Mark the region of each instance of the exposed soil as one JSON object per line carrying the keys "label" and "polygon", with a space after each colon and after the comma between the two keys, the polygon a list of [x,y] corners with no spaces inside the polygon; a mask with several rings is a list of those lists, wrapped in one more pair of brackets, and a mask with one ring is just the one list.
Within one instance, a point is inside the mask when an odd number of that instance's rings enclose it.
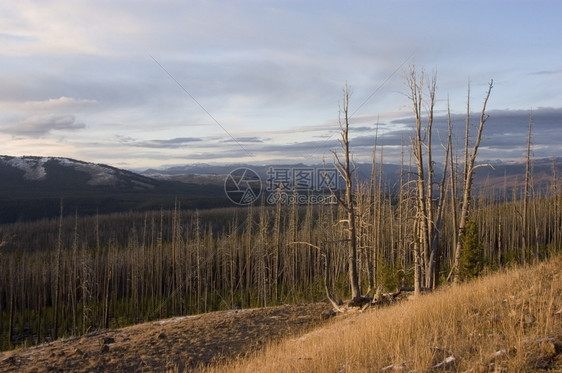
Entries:
{"label": "exposed soil", "polygon": [[205,314],[180,317],[136,325],[120,329],[100,331],[83,336],[61,340],[39,346],[0,353],[0,372],[110,372],[197,371],[197,367],[203,365],[250,354],[266,346],[268,342],[284,337],[302,334],[325,322],[321,316],[322,312],[331,309],[325,302],[305,305],[287,305],[275,307],[214,312]]}

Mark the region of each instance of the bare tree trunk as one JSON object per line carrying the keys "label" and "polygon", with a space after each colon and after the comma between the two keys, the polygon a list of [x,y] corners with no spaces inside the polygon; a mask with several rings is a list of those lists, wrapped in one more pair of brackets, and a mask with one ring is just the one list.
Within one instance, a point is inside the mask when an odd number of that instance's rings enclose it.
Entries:
{"label": "bare tree trunk", "polygon": [[74,234],[72,246],[71,267],[72,273],[70,277],[70,285],[69,289],[71,298],[71,303],[73,326],[73,334],[76,335],[78,334],[78,314],[77,316],[78,308],[77,292],[78,276],[78,239],[79,241],[78,232],[78,214],[76,210],[75,217]]}
{"label": "bare tree trunk", "polygon": [[350,91],[347,85],[344,91],[344,98],[342,110],[343,112],[343,123],[340,117],[341,138],[340,143],[343,153],[343,162],[334,151],[334,155],[337,163],[338,170],[345,182],[346,188],[344,200],[337,196],[340,205],[343,206],[347,214],[347,222],[348,258],[348,272],[351,290],[351,295],[352,301],[360,299],[361,295],[357,265],[357,247],[356,222],[356,216],[353,185],[353,175],[351,155],[349,145],[349,118],[348,114]]}
{"label": "bare tree trunk", "polygon": [[489,116],[485,112],[488,100],[490,96],[493,85],[493,79],[489,84],[489,85],[480,116],[480,120],[474,145],[467,164],[465,166],[464,186],[462,200],[461,210],[459,219],[457,241],[455,252],[454,264],[451,272],[456,283],[459,280],[458,275],[459,264],[462,252],[462,239],[469,216],[469,211],[471,200],[471,193],[474,170],[479,166],[475,166],[475,161],[477,156],[477,152],[480,145],[483,129],[486,122]]}
{"label": "bare tree trunk", "polygon": [[439,185],[439,195],[438,204],[436,210],[436,218],[434,226],[434,233],[431,237],[431,245],[429,265],[429,269],[428,271],[430,275],[428,286],[434,290],[439,284],[440,260],[441,254],[439,244],[439,233],[442,229],[444,213],[444,207],[445,203],[447,174],[449,166],[449,154],[451,153],[452,145],[452,125],[450,117],[450,111],[448,107],[448,134],[447,145],[445,149],[445,161],[443,169],[443,173],[441,181]]}
{"label": "bare tree trunk", "polygon": [[9,302],[8,309],[9,307],[8,336],[8,342],[10,346],[13,346],[14,319],[15,317],[15,280],[16,276],[15,271],[15,264],[12,257],[10,261],[8,270],[10,274],[9,281],[9,292],[10,290]]}
{"label": "bare tree trunk", "polygon": [[420,229],[420,219],[416,217],[414,221],[414,241],[413,245],[414,245],[413,249],[414,259],[414,291],[415,295],[421,294],[422,286],[421,280],[422,276],[421,270],[422,266],[421,259],[421,254],[419,237],[421,236]]}
{"label": "bare tree trunk", "polygon": [[109,308],[110,304],[110,298],[112,275],[112,263],[113,259],[111,254],[112,250],[113,243],[111,241],[107,250],[106,265],[106,273],[104,295],[104,301],[103,324],[105,329],[109,328],[109,321],[110,315],[109,317],[110,312]]}
{"label": "bare tree trunk", "polygon": [[[372,225],[371,234],[365,241],[365,245],[368,245],[370,238],[371,247],[366,250],[368,282],[368,288],[365,294],[368,294],[376,288],[377,279],[378,251],[377,237],[378,233],[376,229],[377,220],[377,215],[375,211],[376,207],[377,194],[378,192],[376,180],[376,153],[378,133],[378,126],[375,137],[374,147],[372,155],[372,164],[370,182],[368,190],[366,191],[367,197],[366,195],[367,200],[365,208]],[[366,226],[365,231],[369,230]]]}
{"label": "bare tree trunk", "polygon": [[[526,162],[525,175],[525,179],[523,195],[522,227],[523,232],[522,237],[521,259],[523,264],[527,263],[526,262],[526,252],[528,245],[530,248],[530,239],[529,241],[530,232],[528,219],[529,211],[528,205],[529,205],[530,186],[531,174],[531,144],[532,122],[532,112],[529,116],[528,136],[527,143]],[[536,253],[535,259],[538,259],[538,253]]]}
{"label": "bare tree trunk", "polygon": [[196,272],[195,270],[196,275],[197,289],[196,293],[197,297],[196,298],[197,312],[201,312],[202,297],[203,291],[202,256],[202,231],[199,212],[198,209],[195,213],[195,243],[194,241],[196,258],[195,257]]}
{"label": "bare tree trunk", "polygon": [[[425,274],[424,285],[428,288],[432,288],[435,266],[435,254],[433,245],[432,245],[436,231],[434,212],[434,197],[433,188],[434,184],[433,180],[434,174],[433,150],[432,138],[433,110],[435,101],[436,75],[433,75],[432,79],[429,83],[428,87],[429,99],[427,118],[426,131],[427,172],[426,197],[426,226],[427,232],[424,234],[426,242],[424,244],[424,262],[425,266],[424,270]],[[435,250],[438,248],[435,245]]]}
{"label": "bare tree trunk", "polygon": [[89,290],[88,288],[89,284],[88,280],[89,276],[89,269],[87,263],[87,259],[85,249],[82,249],[81,256],[82,275],[81,282],[82,311],[82,335],[86,334],[87,328],[88,310]]}
{"label": "bare tree trunk", "polygon": [[54,340],[58,339],[59,319],[59,309],[60,287],[61,267],[62,245],[62,235],[63,213],[63,201],[61,198],[60,205],[60,212],[58,232],[57,242],[56,246],[55,263],[54,298],[54,331],[53,338]]}
{"label": "bare tree trunk", "polygon": [[[455,166],[456,161],[458,164],[458,156],[453,157],[453,152],[452,143],[451,143],[449,152],[450,178],[451,195],[450,198],[452,221],[452,247],[455,249],[458,241],[457,233],[458,235],[458,214],[457,191],[457,174]],[[449,132],[452,133],[452,124],[449,119]],[[449,139],[450,143],[453,140]]]}
{"label": "bare tree trunk", "polygon": [[282,216],[282,207],[279,201],[276,206],[274,223],[273,230],[273,261],[271,271],[272,269],[273,289],[273,295],[274,302],[279,302],[279,282],[281,250],[281,244],[282,240],[281,236]]}
{"label": "bare tree trunk", "polygon": [[436,75],[429,81],[427,89],[429,100],[427,107],[427,123],[425,128],[422,123],[422,114],[424,103],[423,97],[425,89],[423,71],[419,79],[413,66],[407,78],[416,122],[414,132],[410,139],[417,171],[416,180],[416,207],[417,237],[414,244],[415,265],[419,267],[415,273],[415,281],[421,282],[415,286],[417,295],[423,287],[431,287],[433,283],[436,253],[431,253],[433,238],[436,233],[434,218],[433,174],[434,174],[432,154],[432,136],[433,114],[436,86]]}
{"label": "bare tree trunk", "polygon": [[[400,263],[402,271],[406,271],[407,261],[407,245],[406,234],[407,230],[405,228],[406,224],[405,220],[407,215],[406,212],[405,203],[409,200],[403,196],[407,193],[407,187],[405,190],[404,175],[404,141],[402,138],[402,147],[401,155],[399,187],[398,206],[398,238],[399,236],[398,244],[400,247]],[[404,277],[403,275],[401,285],[404,286]],[[409,180],[409,175],[407,179]],[[407,184],[409,185],[409,181]]]}

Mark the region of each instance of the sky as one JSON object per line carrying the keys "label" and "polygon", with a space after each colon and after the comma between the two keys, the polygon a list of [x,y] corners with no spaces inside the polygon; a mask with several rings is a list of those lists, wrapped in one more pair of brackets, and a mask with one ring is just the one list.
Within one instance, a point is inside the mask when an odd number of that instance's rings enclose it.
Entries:
{"label": "sky", "polygon": [[351,148],[357,161],[370,161],[376,138],[386,163],[399,162],[413,127],[411,102],[406,78],[412,68],[428,77],[436,76],[435,137],[445,136],[447,108],[452,112],[453,127],[463,132],[470,84],[471,123],[476,126],[490,81],[494,82],[487,108],[488,118],[478,159],[520,162],[525,156],[528,127],[532,119],[533,156],[540,159],[562,155],[562,1],[492,1],[428,0],[346,1],[263,0],[231,1],[104,1],[21,1],[4,3],[0,10],[0,154],[68,157],[130,169],[143,169],[200,163],[219,164],[241,163],[262,164],[333,162],[332,151],[338,149],[340,111],[345,87],[350,87],[350,120]]}

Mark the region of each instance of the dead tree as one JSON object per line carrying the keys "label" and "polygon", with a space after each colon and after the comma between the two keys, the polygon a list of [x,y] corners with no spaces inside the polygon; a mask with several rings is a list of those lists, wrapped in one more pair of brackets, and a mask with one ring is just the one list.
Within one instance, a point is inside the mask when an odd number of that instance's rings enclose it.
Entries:
{"label": "dead tree", "polygon": [[[415,238],[413,242],[414,264],[414,287],[417,295],[423,287],[433,287],[434,272],[436,267],[435,262],[437,255],[437,236],[439,229],[436,225],[435,216],[433,183],[434,171],[433,167],[432,142],[433,114],[435,101],[436,79],[436,74],[427,82],[427,89],[425,85],[423,70],[418,79],[414,66],[406,78],[410,89],[410,97],[413,106],[415,121],[415,128],[410,139],[413,155],[416,165],[416,197]],[[423,98],[426,91],[429,98],[427,103]],[[423,123],[424,109],[426,114],[426,124]]]}
{"label": "dead tree", "polygon": [[339,175],[341,176],[345,183],[345,194],[343,198],[334,192],[340,206],[342,206],[347,214],[347,219],[343,223],[347,224],[348,256],[348,271],[351,293],[352,303],[360,302],[361,298],[357,260],[356,212],[355,207],[353,177],[353,168],[350,149],[349,132],[349,107],[350,89],[346,84],[344,94],[339,123],[341,132],[340,146],[343,153],[341,159],[337,152],[333,151]]}
{"label": "dead tree", "polygon": [[[469,217],[470,208],[473,177],[474,172],[478,167],[487,166],[483,164],[475,165],[477,154],[481,141],[483,130],[486,122],[489,117],[486,113],[486,108],[488,100],[490,96],[493,85],[493,81],[491,79],[480,115],[479,123],[475,140],[473,147],[470,153],[468,147],[468,140],[465,138],[465,160],[463,180],[463,192],[458,227],[457,239],[455,251],[454,263],[448,278],[458,282],[458,276],[459,264],[462,253],[462,239]],[[468,128],[466,136],[468,137]]]}
{"label": "dead tree", "polygon": [[[339,176],[345,181],[345,193],[342,197],[337,191],[330,189],[331,193],[336,199],[348,218],[338,221],[346,226],[346,237],[342,240],[336,241],[347,244],[348,264],[348,274],[351,292],[351,300],[348,306],[362,306],[366,303],[368,303],[373,299],[366,297],[362,297],[360,287],[358,265],[358,257],[355,195],[353,179],[354,170],[350,148],[349,133],[349,106],[350,90],[347,84],[344,90],[344,96],[339,121],[341,132],[340,146],[343,154],[340,156],[337,152],[333,151],[335,159],[335,163]],[[322,247],[306,242],[294,242],[291,244],[304,244],[317,249],[324,260],[324,278],[326,294],[335,311],[342,312],[346,309],[334,297],[329,287],[330,279],[330,252],[326,247]],[[324,241],[323,246],[328,244]]]}
{"label": "dead tree", "polygon": [[56,248],[54,268],[55,272],[54,279],[54,302],[53,300],[54,315],[53,338],[54,340],[58,339],[59,325],[60,299],[61,289],[60,278],[63,276],[61,275],[62,269],[62,265],[61,261],[62,255],[63,237],[62,239],[63,223],[63,201],[61,197],[60,204],[60,215],[59,219],[58,232],[56,244]]}
{"label": "dead tree", "polygon": [[[527,143],[525,177],[523,196],[523,210],[521,215],[522,217],[522,240],[521,259],[523,264],[525,264],[527,255],[526,254],[527,248],[530,247],[530,232],[528,219],[529,211],[528,204],[529,206],[531,177],[531,150],[532,118],[532,111],[529,116],[528,134]],[[535,260],[538,260],[538,252],[535,252]]]}

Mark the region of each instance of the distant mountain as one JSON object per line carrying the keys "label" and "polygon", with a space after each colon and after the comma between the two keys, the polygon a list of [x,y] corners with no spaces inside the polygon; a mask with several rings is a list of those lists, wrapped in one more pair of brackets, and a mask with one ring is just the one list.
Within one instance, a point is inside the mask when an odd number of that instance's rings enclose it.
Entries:
{"label": "distant mountain", "polygon": [[223,188],[216,185],[201,185],[205,183],[183,183],[171,180],[159,180],[129,171],[105,165],[58,157],[42,157],[26,156],[22,157],[0,156],[0,224],[56,216],[60,213],[60,202],[62,198],[65,214],[89,214],[136,210],[143,210],[173,207],[176,198],[184,208],[203,208],[220,206],[228,204]]}
{"label": "distant mountain", "polygon": [[68,158],[50,157],[40,157],[28,156],[20,157],[0,156],[0,171],[4,177],[0,181],[0,187],[5,188],[14,187],[18,189],[29,187],[41,188],[43,192],[52,188],[57,191],[70,189],[75,190],[95,190],[99,187],[111,188],[117,190],[152,190],[159,184],[156,180],[128,171],[106,165],[85,162]]}
{"label": "distant mountain", "polygon": [[[293,164],[257,165],[247,164],[241,164],[221,165],[195,164],[158,169],[149,169],[139,172],[143,175],[161,180],[174,180],[186,182],[203,183],[213,183],[219,185],[224,185],[225,179],[231,172],[241,168],[246,168],[255,172],[261,179],[263,183],[267,183],[267,180],[275,179],[277,174],[286,172],[289,178],[300,170],[311,170],[315,172],[319,170],[334,169],[334,165],[330,164],[326,164],[306,165],[301,163]],[[385,184],[388,188],[392,188],[400,181],[400,166],[392,164],[383,164],[383,177]],[[372,172],[372,164],[357,164],[357,174],[360,180],[369,180]]]}
{"label": "distant mountain", "polygon": [[[302,164],[270,165],[260,165],[242,164],[220,165],[196,164],[157,169],[149,169],[141,172],[141,174],[161,180],[174,180],[186,182],[223,185],[226,175],[239,168],[248,168],[256,172],[264,183],[269,179],[276,170],[287,170],[290,175],[295,170],[310,169],[317,170],[334,167],[330,164],[325,165],[306,165]],[[477,168],[474,179],[474,186],[475,192],[484,188],[495,190],[495,194],[506,192],[511,194],[523,185],[525,174],[525,163],[517,162],[506,163],[499,161],[485,161],[480,163],[491,165]],[[536,191],[543,190],[551,185],[554,173],[558,174],[558,180],[562,174],[562,157],[552,159],[536,159],[532,161],[533,178]],[[415,171],[394,164],[377,165],[375,172],[379,175],[382,166],[382,184],[386,191],[397,191],[401,181],[405,182],[408,177],[413,178]],[[367,163],[356,164],[357,180],[364,181],[369,181],[372,173],[372,165]],[[443,171],[443,164],[435,163],[435,180],[439,181]]]}
{"label": "distant mountain", "polygon": [[[179,201],[182,208],[205,208],[233,206],[225,192],[225,182],[229,174],[239,168],[249,168],[260,177],[263,189],[273,179],[283,176],[291,179],[297,171],[316,172],[333,166],[295,164],[277,165],[256,165],[244,164],[220,165],[197,164],[158,169],[150,169],[137,173],[109,166],[60,157],[42,157],[26,156],[22,157],[0,156],[0,224],[54,217],[60,215],[60,203],[62,198],[65,216],[77,213],[81,215],[129,211],[138,211],[173,208],[175,201]],[[488,197],[499,197],[504,195],[520,197],[525,175],[525,164],[494,162],[493,167],[481,167],[477,169],[474,182],[475,193],[485,188]],[[551,187],[554,173],[560,179],[562,172],[562,158],[533,160],[533,175],[535,191],[542,192]],[[376,166],[375,173],[383,175],[382,185],[385,191],[396,192],[400,183],[415,175],[406,169],[402,170],[399,165],[385,164]],[[372,165],[364,163],[355,165],[359,181],[369,181],[372,171]],[[436,164],[436,183],[441,178],[442,165]]]}
{"label": "distant mountain", "polygon": [[[510,199],[515,191],[517,199],[518,198],[525,182],[526,163],[522,162],[512,162],[510,163],[491,163],[491,167],[484,167],[478,168],[475,172],[475,179],[474,183],[476,188],[493,190],[497,196],[507,193]],[[532,160],[531,165],[533,187],[535,193],[545,193],[547,189],[552,187],[554,178],[556,178],[559,187],[562,174],[562,158],[545,158]]]}
{"label": "distant mountain", "polygon": [[[174,166],[165,168],[157,169],[148,169],[140,173],[146,175],[155,174],[172,175],[195,174],[228,174],[237,165],[211,165],[203,163],[198,163],[198,164]],[[247,166],[246,164],[241,166]]]}

